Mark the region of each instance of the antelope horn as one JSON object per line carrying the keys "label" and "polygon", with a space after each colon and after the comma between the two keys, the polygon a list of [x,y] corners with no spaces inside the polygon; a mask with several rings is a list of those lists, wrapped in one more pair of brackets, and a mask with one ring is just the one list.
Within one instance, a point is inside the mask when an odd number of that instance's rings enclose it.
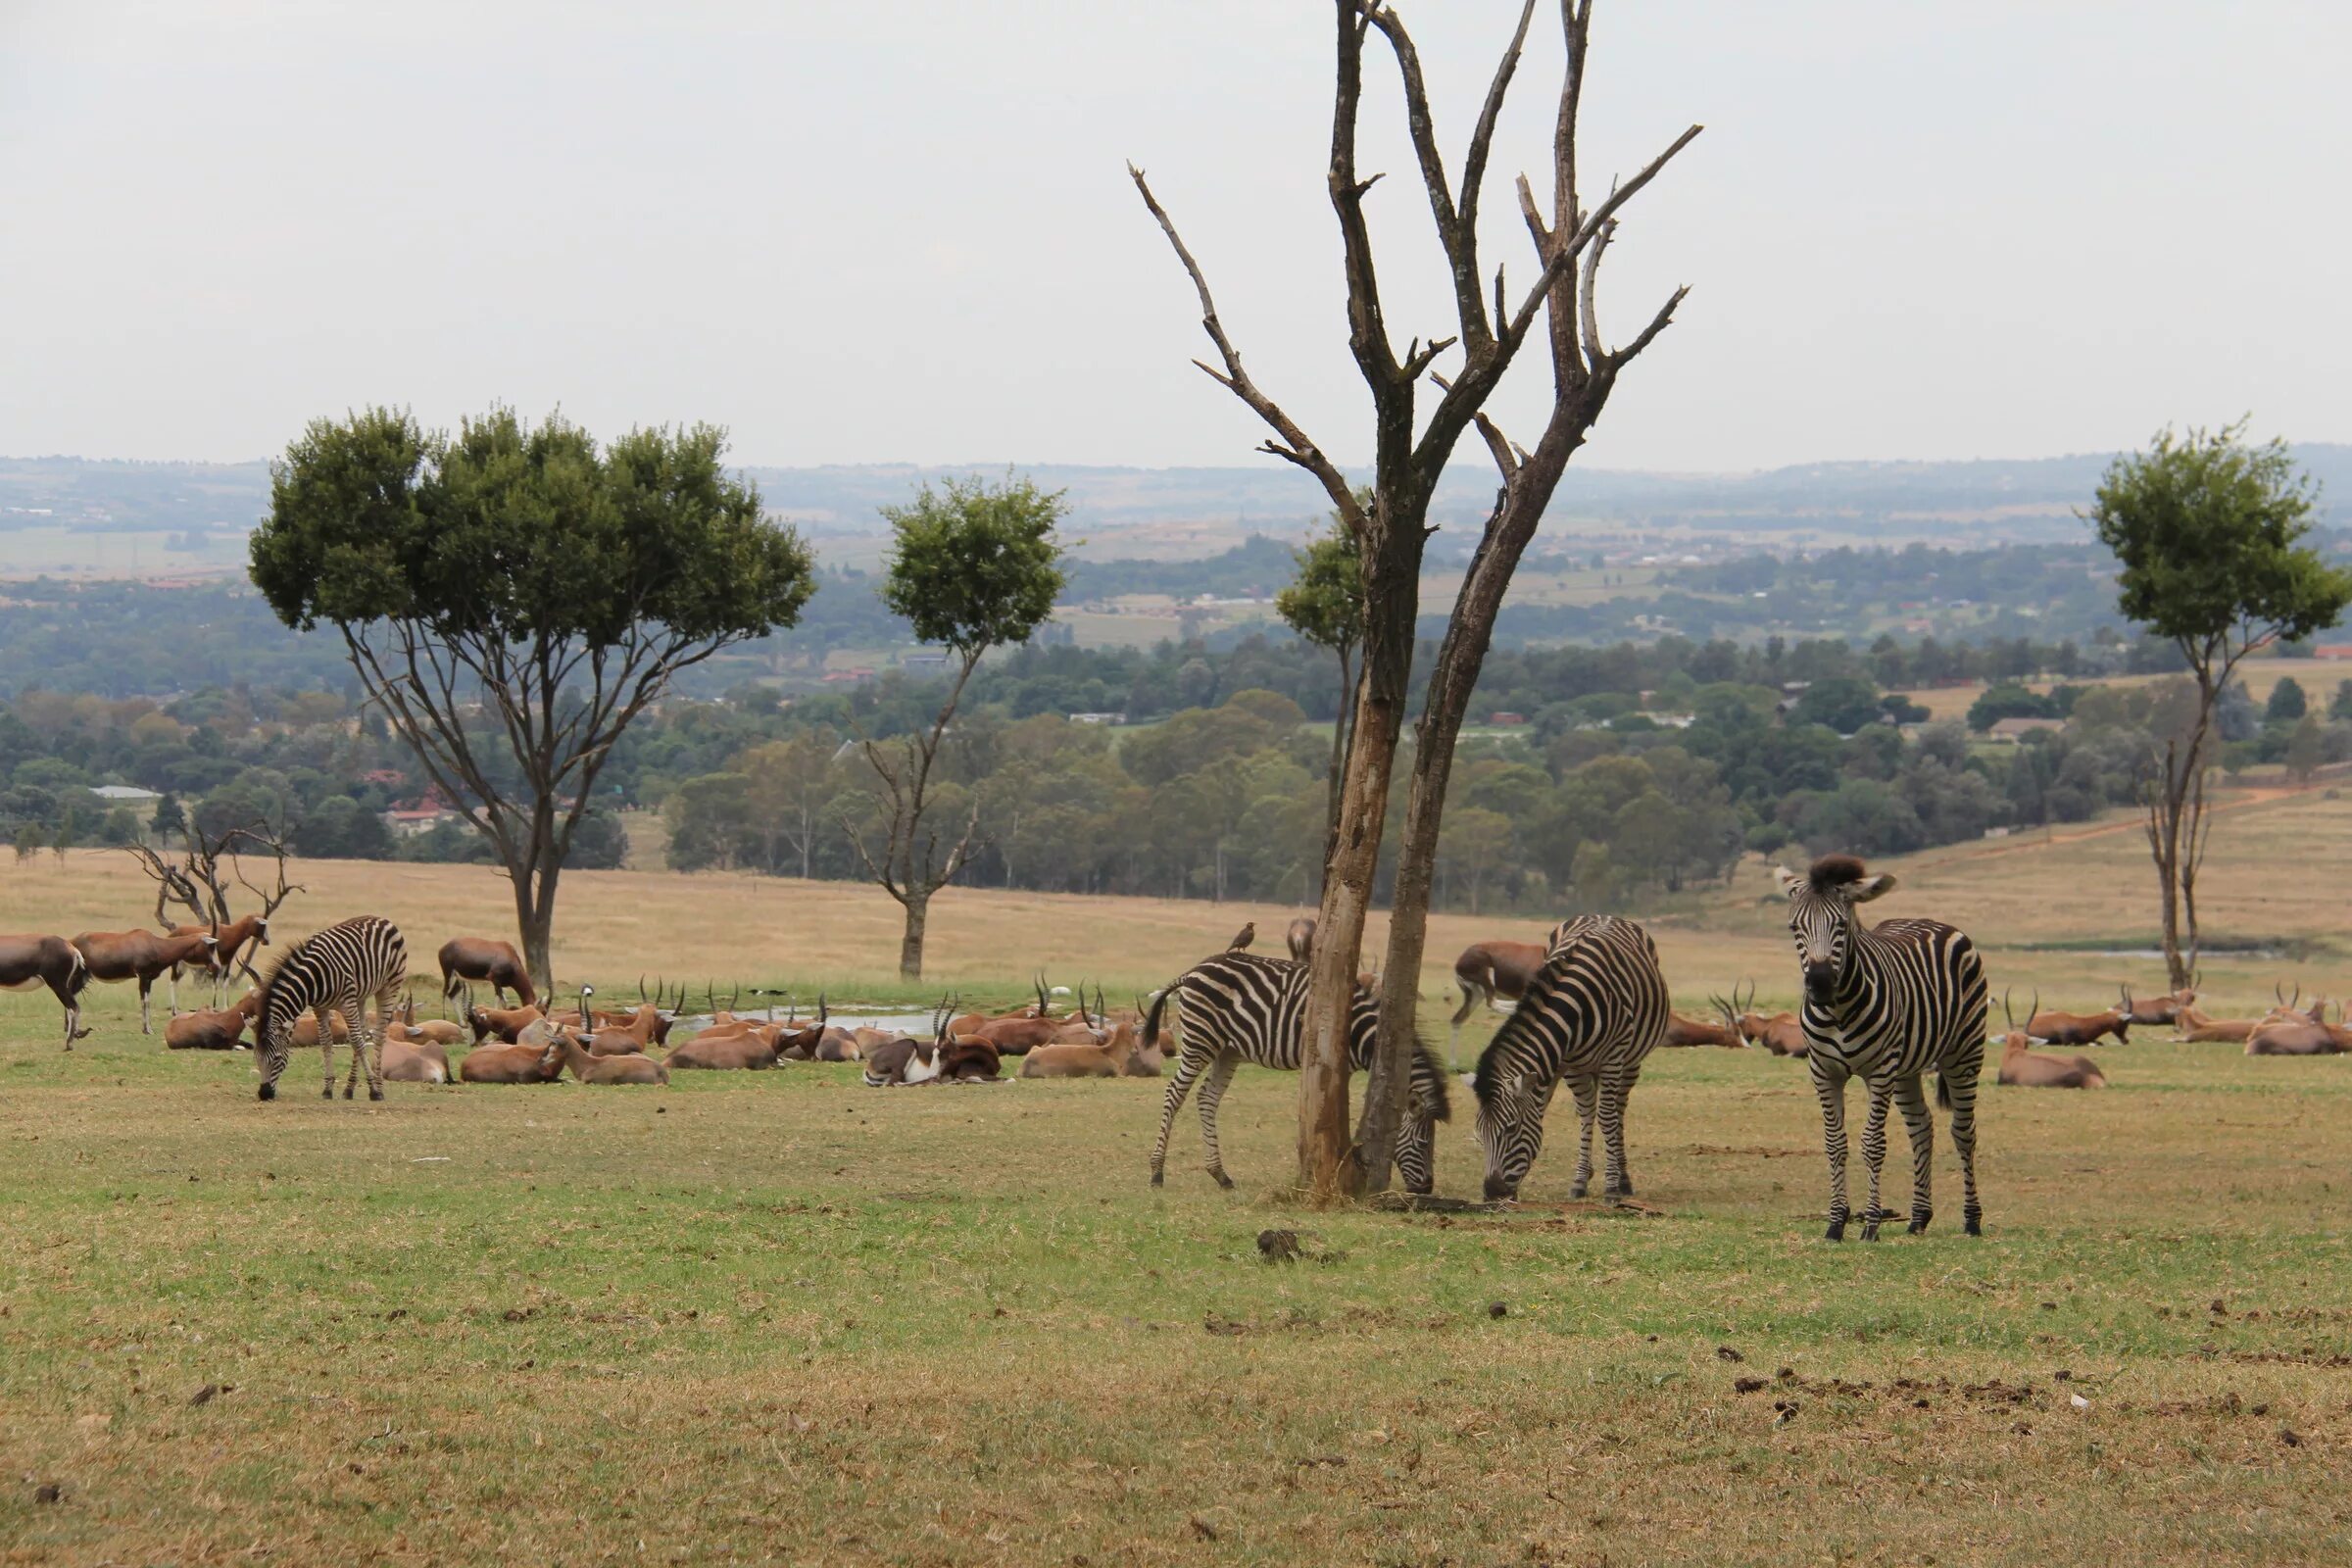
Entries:
{"label": "antelope horn", "polygon": [[2016,1026],[2011,1002],[2014,988],[2005,988],[2003,998],[2004,1018],[2010,1029],[2014,1030]]}
{"label": "antelope horn", "polygon": [[818,1003],[818,1023],[820,1027],[825,1025],[829,1016],[825,993],[821,988]]}
{"label": "antelope horn", "polygon": [[646,994],[644,986],[644,975],[641,971],[637,987],[640,1003],[643,1004],[648,1000]]}
{"label": "antelope horn", "polygon": [[2038,991],[2037,986],[2033,993],[2030,1004],[2029,1020],[2026,1025],[2030,1031],[2033,1018],[2038,1013]]}

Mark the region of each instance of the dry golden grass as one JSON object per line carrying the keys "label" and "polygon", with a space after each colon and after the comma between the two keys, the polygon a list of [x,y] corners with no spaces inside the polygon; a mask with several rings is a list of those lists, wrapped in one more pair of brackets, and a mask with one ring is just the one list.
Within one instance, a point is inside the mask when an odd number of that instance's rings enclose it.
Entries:
{"label": "dry golden grass", "polygon": [[[2292,675],[2321,708],[2339,682],[2352,678],[2352,662],[2313,659],[2253,659],[2240,666],[2238,677],[2255,703],[2265,703],[2279,680]],[[1962,718],[1985,688],[1982,684],[1960,687],[1919,689],[1903,694],[1929,710],[1934,720]],[[2141,684],[2165,677],[2154,676],[2098,677],[2096,684],[2122,686]],[[2058,681],[2036,680],[2024,683],[2033,691],[2046,694]]]}

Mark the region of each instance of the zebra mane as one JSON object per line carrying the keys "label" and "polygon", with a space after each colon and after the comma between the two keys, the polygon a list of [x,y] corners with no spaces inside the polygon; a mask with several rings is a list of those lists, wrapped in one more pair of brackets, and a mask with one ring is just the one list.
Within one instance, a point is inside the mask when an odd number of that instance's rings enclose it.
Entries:
{"label": "zebra mane", "polygon": [[1859,858],[1844,854],[1832,854],[1816,859],[1808,873],[1812,889],[1818,893],[1828,893],[1837,888],[1861,882],[1867,874],[1865,865]]}
{"label": "zebra mane", "polygon": [[256,1013],[257,1027],[260,1019],[268,1016],[270,1002],[289,960],[306,947],[308,937],[282,946],[271,955],[261,973]]}

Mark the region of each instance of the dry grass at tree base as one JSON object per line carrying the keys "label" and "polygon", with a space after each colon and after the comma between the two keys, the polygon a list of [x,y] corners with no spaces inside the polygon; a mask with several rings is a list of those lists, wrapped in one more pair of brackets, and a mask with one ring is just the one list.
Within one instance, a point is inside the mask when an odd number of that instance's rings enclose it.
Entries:
{"label": "dry grass at tree base", "polygon": [[[1823,1245],[1818,1116],[1800,1066],[1753,1053],[1661,1053],[1630,1116],[1642,1214],[1566,1203],[1572,1120],[1559,1114],[1519,1214],[1305,1213],[1285,1200],[1295,1079],[1245,1071],[1223,1108],[1231,1195],[1207,1182],[1189,1110],[1158,1193],[1144,1172],[1163,1084],[1131,1080],[875,1094],[847,1066],[684,1076],[667,1091],[394,1087],[381,1106],[315,1099],[316,1058],[297,1058],[285,1101],[255,1104],[248,1057],[171,1055],[138,1037],[126,988],[104,988],[96,1037],[64,1055],[45,996],[0,998],[0,1562],[825,1561],[850,1563],[2344,1561],[2352,1541],[2352,1264],[2342,1221],[2352,1132],[2352,1059],[2278,1060],[2145,1040],[2099,1055],[2116,1087],[2099,1095],[1985,1089],[1982,1160],[1990,1235],[1964,1241],[1948,1149],[1928,1238]],[[633,977],[637,945],[740,975],[889,983],[896,909],[865,890],[616,873],[569,878],[559,949],[581,973]],[[1886,909],[1953,916],[1984,939],[1994,979],[2105,986],[2110,963],[2021,944],[2132,938],[2148,904],[2131,833],[1989,846],[1922,858]],[[1250,909],[962,892],[942,901],[938,966],[971,984],[1044,963],[1133,987],[1218,947]],[[2219,828],[2210,903],[2227,928],[2328,940],[2317,904],[2264,899],[2288,864],[2339,885],[2352,808],[2312,795],[2250,808]],[[478,869],[306,865],[307,914],[381,908],[427,950],[447,931],[500,928],[504,885]],[[1751,970],[1786,990],[1794,958],[1755,873],[1658,929],[1678,995],[1703,995]],[[137,875],[84,861],[0,870],[0,927],[134,923]],[[1440,1140],[1440,1192],[1477,1191],[1467,1093]],[[1297,1230],[1302,1261],[1262,1263],[1256,1234]],[[1437,948],[1510,923],[1445,921]]]}

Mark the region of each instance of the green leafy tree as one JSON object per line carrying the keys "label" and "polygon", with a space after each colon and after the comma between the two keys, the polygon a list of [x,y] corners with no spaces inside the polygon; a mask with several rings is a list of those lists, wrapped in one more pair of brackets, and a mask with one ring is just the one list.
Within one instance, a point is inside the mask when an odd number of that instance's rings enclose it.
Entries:
{"label": "green leafy tree", "polygon": [[2266,704],[2264,717],[2267,724],[2291,723],[2304,717],[2308,710],[2308,697],[2303,687],[2291,675],[2281,678],[2273,689]]}
{"label": "green leafy tree", "polygon": [[2281,639],[2300,639],[2334,624],[2352,596],[2352,571],[2330,565],[2308,544],[2316,488],[2294,466],[2283,441],[2249,445],[2241,422],[2214,431],[2161,432],[2148,451],[2119,459],[2106,471],[2087,518],[2121,564],[2119,604],[2123,613],[2176,646],[2193,677],[2195,704],[2187,724],[2158,728],[2141,797],[2160,892],[2161,935],[2172,985],[2186,986],[2198,954],[2196,884],[2207,839],[2206,781],[2215,758],[2214,714],[2221,694],[2245,656]]}
{"label": "green leafy tree", "polygon": [[971,674],[989,649],[1022,643],[1048,618],[1064,582],[1055,528],[1067,509],[1061,493],[1044,491],[1027,478],[1009,477],[999,486],[975,478],[923,486],[913,503],[882,511],[895,536],[881,596],[890,609],[908,620],[920,642],[945,646],[953,656],[949,690],[929,726],[905,736],[859,744],[878,787],[866,820],[846,813],[839,819],[867,874],[905,908],[900,973],[906,979],[920,978],[929,901],[963,869],[972,852],[983,802],[978,791],[970,791],[960,830],[950,840],[933,817],[941,751]]}
{"label": "green leafy tree", "polygon": [[757,488],[723,467],[724,433],[713,427],[639,429],[604,445],[558,415],[534,426],[505,409],[463,422],[455,435],[425,432],[407,413],[372,408],[340,420],[316,420],[272,467],[271,514],[251,540],[251,577],[279,618],[300,629],[334,625],[361,682],[444,794],[490,845],[511,878],[521,944],[531,972],[552,988],[551,940],[559,883],[615,742],[678,675],[730,646],[793,624],[814,587],[810,553],[795,532],[765,519]]}
{"label": "green leafy tree", "polygon": [[184,843],[188,830],[188,821],[184,808],[174,793],[166,792],[159,801],[150,819],[148,826],[160,846],[166,843],[171,835],[177,835]]}
{"label": "green leafy tree", "polygon": [[[1276,595],[1276,612],[1302,640],[1335,654],[1339,666],[1339,690],[1327,785],[1326,861],[1338,825],[1356,685],[1352,660],[1363,631],[1363,586],[1360,548],[1355,534],[1336,512],[1322,533],[1297,554],[1298,571],[1292,583]],[[1369,492],[1358,488],[1359,506],[1369,507]]]}

